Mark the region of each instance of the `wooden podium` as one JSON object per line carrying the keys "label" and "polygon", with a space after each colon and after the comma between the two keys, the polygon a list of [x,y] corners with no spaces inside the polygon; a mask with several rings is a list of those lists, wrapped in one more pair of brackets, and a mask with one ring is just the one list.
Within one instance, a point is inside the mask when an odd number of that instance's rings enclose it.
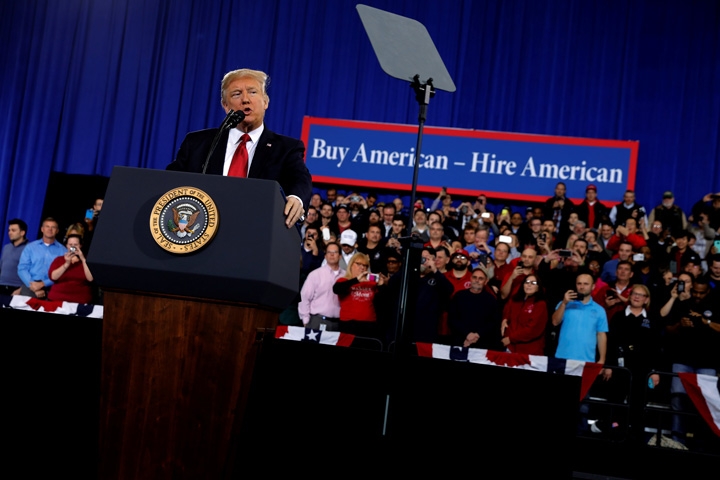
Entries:
{"label": "wooden podium", "polygon": [[[105,313],[103,323],[100,416],[99,477],[103,479],[169,479],[228,478],[238,452],[233,447],[243,415],[256,352],[254,346],[259,330],[276,326],[279,312],[296,297],[299,280],[298,231],[284,227],[284,199],[276,182],[205,175],[115,167],[88,261],[96,279],[105,292]],[[201,240],[200,248],[188,242],[197,231],[181,239],[182,254],[168,250],[175,247],[160,240],[151,220],[152,215],[177,229],[179,217],[171,209],[193,211],[185,194],[197,196],[214,210],[206,216],[217,230],[212,240]],[[202,222],[202,212],[193,226]],[[162,206],[166,215],[157,215]]]}

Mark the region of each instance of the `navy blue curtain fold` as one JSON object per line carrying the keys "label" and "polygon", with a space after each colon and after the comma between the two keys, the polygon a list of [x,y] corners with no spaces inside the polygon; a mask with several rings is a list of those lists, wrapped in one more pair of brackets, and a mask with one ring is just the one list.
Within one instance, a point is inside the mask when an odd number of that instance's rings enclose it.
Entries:
{"label": "navy blue curtain fold", "polygon": [[[49,172],[110,175],[114,165],[164,169],[188,131],[216,126],[223,118],[220,102],[220,80],[226,71],[241,67],[259,68],[271,74],[270,105],[265,122],[275,131],[299,137],[303,115],[374,121],[416,124],[418,109],[409,86],[382,73],[351,0],[267,0],[259,3],[224,0],[6,0],[0,3],[0,88],[0,220],[22,216],[34,230],[39,222]],[[428,125],[555,135],[640,140],[640,154],[636,189],[639,200],[651,207],[658,203],[663,190],[674,190],[679,204],[687,209],[705,193],[720,190],[720,5],[716,0],[450,0],[443,3],[427,0],[366,0],[369,5],[418,20],[426,26],[458,87],[454,95],[439,91],[429,107]]]}

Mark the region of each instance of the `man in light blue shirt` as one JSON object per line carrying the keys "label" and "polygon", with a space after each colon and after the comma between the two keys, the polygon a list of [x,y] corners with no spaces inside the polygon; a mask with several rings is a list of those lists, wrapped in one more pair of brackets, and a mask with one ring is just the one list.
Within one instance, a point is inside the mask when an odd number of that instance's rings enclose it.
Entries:
{"label": "man in light blue shirt", "polygon": [[579,274],[576,280],[576,291],[571,290],[567,291],[552,316],[552,323],[556,326],[562,324],[558,347],[556,353],[557,358],[569,359],[588,362],[596,362],[596,348],[598,355],[597,363],[604,364],[606,359],[608,323],[605,309],[592,300],[591,294],[593,289],[594,283],[592,276],[588,274]]}
{"label": "man in light blue shirt", "polygon": [[18,266],[18,275],[23,283],[20,294],[38,298],[46,298],[47,289],[54,283],[50,280],[48,271],[51,263],[56,257],[65,255],[67,249],[54,238],[59,230],[57,222],[49,217],[42,221],[42,238],[29,243],[22,252]]}

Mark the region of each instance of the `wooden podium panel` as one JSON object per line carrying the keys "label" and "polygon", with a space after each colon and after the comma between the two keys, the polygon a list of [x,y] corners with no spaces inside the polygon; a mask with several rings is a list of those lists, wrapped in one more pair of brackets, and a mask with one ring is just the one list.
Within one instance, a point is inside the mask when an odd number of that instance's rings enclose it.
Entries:
{"label": "wooden podium panel", "polygon": [[277,326],[278,312],[257,306],[183,297],[156,296],[108,291],[105,295],[105,315],[103,323],[100,422],[100,479],[174,479],[223,478],[233,461],[231,438],[244,409],[256,354],[255,340],[258,329]]}

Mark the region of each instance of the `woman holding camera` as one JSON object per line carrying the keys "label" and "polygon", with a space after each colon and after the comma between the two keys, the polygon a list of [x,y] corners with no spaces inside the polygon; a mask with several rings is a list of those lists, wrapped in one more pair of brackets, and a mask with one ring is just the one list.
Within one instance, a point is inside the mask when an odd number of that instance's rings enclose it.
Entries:
{"label": "woman holding camera", "polygon": [[368,255],[361,253],[356,253],[349,261],[345,277],[338,279],[333,287],[333,292],[339,297],[340,307],[340,331],[357,335],[378,338],[380,333],[377,324],[377,317],[374,302],[375,296],[380,286],[384,285],[387,278],[383,275],[369,273],[369,267],[370,263]]}
{"label": "woman holding camera", "polygon": [[67,253],[54,259],[49,269],[49,276],[55,282],[48,294],[48,300],[55,301],[64,301],[84,304],[91,303],[93,298],[91,284],[93,277],[86,263],[85,257],[82,251],[81,236],[74,234],[69,234],[66,241]]}

